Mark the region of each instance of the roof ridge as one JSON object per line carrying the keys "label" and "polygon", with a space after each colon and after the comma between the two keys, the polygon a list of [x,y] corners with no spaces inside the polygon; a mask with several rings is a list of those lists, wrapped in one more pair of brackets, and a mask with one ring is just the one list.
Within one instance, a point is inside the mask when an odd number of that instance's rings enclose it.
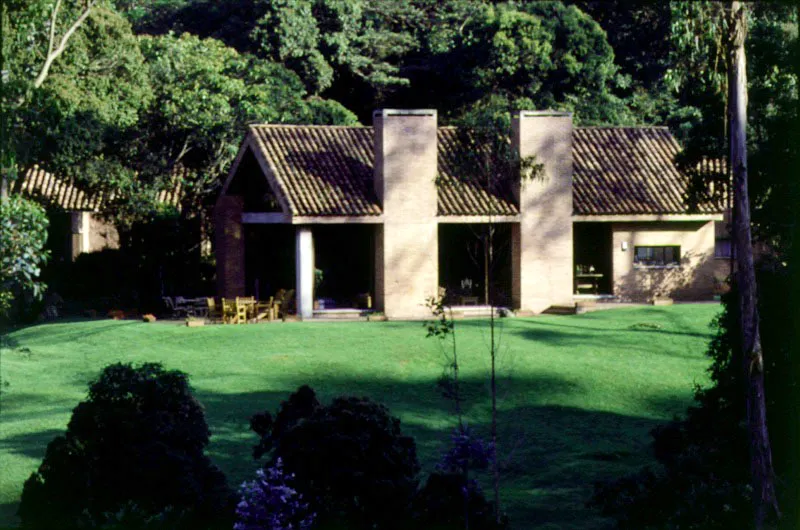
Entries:
{"label": "roof ridge", "polygon": [[660,129],[669,130],[669,126],[659,125],[601,125],[599,126],[576,126],[575,129]]}
{"label": "roof ridge", "polygon": [[250,128],[314,128],[337,129],[357,129],[372,128],[372,126],[360,125],[332,125],[310,124],[281,124],[259,123],[253,123],[246,125]]}

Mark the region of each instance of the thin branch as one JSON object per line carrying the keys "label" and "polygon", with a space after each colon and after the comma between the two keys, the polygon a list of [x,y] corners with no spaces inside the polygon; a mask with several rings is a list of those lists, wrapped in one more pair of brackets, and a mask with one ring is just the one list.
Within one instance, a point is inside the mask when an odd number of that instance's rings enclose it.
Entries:
{"label": "thin branch", "polygon": [[[62,37],[58,46],[55,50],[49,49],[47,57],[38,76],[36,78],[33,85],[35,89],[40,88],[46,78],[53,63],[65,50],[69,40],[72,36],[88,17],[97,0],[89,0],[83,12],[70,27]],[[55,18],[60,1],[59,0],[53,12],[53,17],[51,28],[51,36],[54,36],[54,30],[56,22]]]}
{"label": "thin branch", "polygon": [[61,0],[57,0],[56,4],[55,4],[51,18],[50,31],[48,49],[46,56],[48,56],[52,53],[55,40],[55,31],[57,24],[57,18],[59,9],[61,4]]}

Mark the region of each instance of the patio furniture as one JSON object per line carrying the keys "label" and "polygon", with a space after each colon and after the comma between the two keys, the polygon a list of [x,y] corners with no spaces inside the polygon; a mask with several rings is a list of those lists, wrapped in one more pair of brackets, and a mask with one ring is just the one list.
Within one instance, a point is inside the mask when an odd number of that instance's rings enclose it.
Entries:
{"label": "patio furniture", "polygon": [[255,305],[255,316],[256,322],[265,318],[269,321],[275,320],[276,315],[276,311],[274,297],[270,297],[268,302],[263,302],[257,301]]}
{"label": "patio furniture", "polygon": [[577,294],[581,294],[581,290],[587,290],[591,291],[591,294],[597,294],[599,289],[600,280],[603,276],[602,274],[593,272],[586,272],[588,273],[575,274],[575,291]]}
{"label": "patio furniture", "polygon": [[223,323],[236,323],[237,317],[236,309],[235,304],[235,300],[232,300],[223,298],[221,302],[222,306],[222,317]]}
{"label": "patio furniture", "polygon": [[255,317],[255,297],[236,297],[235,301],[236,323],[241,324],[247,323],[250,319],[250,316]]}
{"label": "patio furniture", "polygon": [[479,302],[479,298],[476,296],[460,296],[459,299],[460,304],[458,305],[466,306],[470,305],[477,306]]}
{"label": "patio furniture", "polygon": [[217,306],[215,298],[211,297],[207,297],[206,300],[207,307],[207,311],[206,315],[209,320],[214,321],[223,321],[223,312],[221,307]]}

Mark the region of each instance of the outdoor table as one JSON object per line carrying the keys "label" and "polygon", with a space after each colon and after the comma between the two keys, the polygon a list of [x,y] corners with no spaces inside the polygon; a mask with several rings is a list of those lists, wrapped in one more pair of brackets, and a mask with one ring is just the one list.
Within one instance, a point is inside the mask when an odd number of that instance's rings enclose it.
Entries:
{"label": "outdoor table", "polygon": [[[590,286],[594,295],[598,293],[599,281],[604,275],[601,273],[577,273],[575,276],[576,288],[575,290],[577,293],[580,288],[586,288],[586,286]],[[581,283],[581,279],[585,282],[589,282],[588,284],[584,283]]]}

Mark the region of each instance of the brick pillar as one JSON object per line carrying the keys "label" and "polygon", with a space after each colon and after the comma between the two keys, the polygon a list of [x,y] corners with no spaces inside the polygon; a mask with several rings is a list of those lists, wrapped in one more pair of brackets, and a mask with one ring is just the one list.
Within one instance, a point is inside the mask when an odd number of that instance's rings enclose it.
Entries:
{"label": "brick pillar", "polygon": [[522,157],[535,156],[536,162],[545,165],[543,178],[522,183],[519,191],[521,220],[519,228],[519,267],[518,280],[520,308],[538,313],[553,305],[571,304],[573,287],[572,182],[572,117],[570,113],[547,111],[523,111],[513,118],[513,136],[514,142]]}
{"label": "brick pillar", "polygon": [[376,266],[382,268],[382,274],[376,274],[376,303],[391,318],[424,318],[431,315],[425,305],[426,298],[436,296],[438,291],[438,264],[437,191],[435,182],[437,171],[437,115],[435,110],[379,110],[373,114],[375,141],[375,189],[383,208],[384,221],[382,229],[377,231],[376,252]]}
{"label": "brick pillar", "polygon": [[296,305],[297,315],[302,319],[309,319],[313,317],[314,257],[313,232],[310,226],[296,226],[296,290]]}
{"label": "brick pillar", "polygon": [[215,235],[215,249],[217,269],[217,293],[219,297],[231,298],[245,295],[245,253],[244,234],[241,219],[243,208],[243,200],[242,196],[223,195],[218,199],[214,211]]}

